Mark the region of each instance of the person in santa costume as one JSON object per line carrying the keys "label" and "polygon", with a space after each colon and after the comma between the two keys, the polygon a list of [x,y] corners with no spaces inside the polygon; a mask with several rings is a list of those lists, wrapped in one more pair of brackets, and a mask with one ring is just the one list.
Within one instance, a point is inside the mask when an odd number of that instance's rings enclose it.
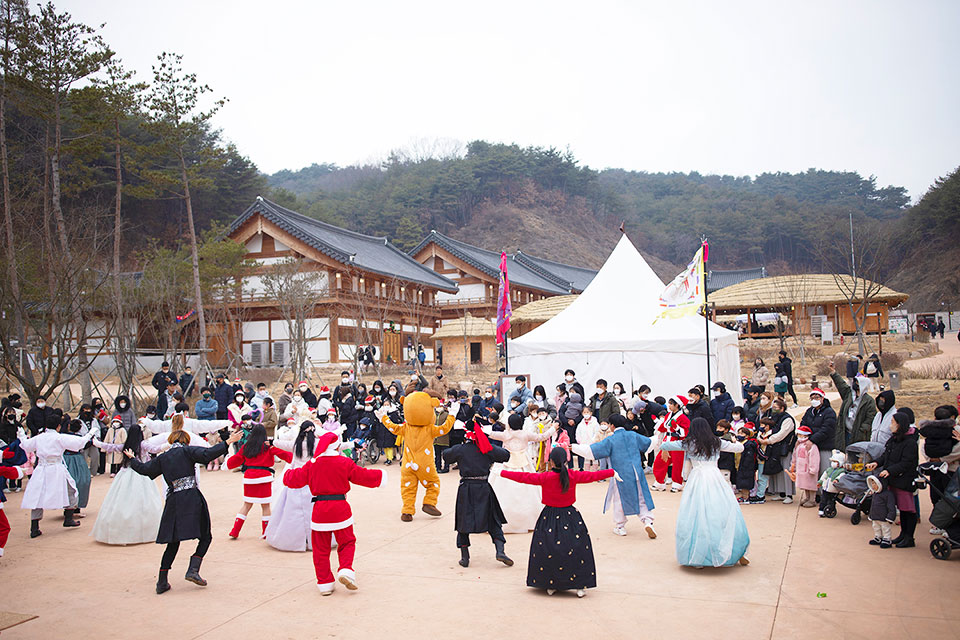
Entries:
{"label": "person in santa costume", "polygon": [[[683,413],[683,409],[687,404],[688,400],[683,394],[669,398],[667,405],[668,411],[656,425],[657,447],[666,442],[680,442],[686,437],[690,425],[689,418]],[[671,473],[672,484],[670,492],[676,492],[683,489],[683,477],[684,455],[683,450],[672,450],[669,455],[669,462],[663,460],[662,456],[656,456],[653,467],[655,481],[653,489],[661,491],[666,490],[665,480],[668,466],[672,466]]]}
{"label": "person in santa costume", "polygon": [[372,488],[379,488],[385,485],[387,477],[386,471],[382,469],[366,469],[358,466],[350,459],[341,455],[338,449],[342,441],[337,433],[327,432],[317,438],[316,447],[318,455],[301,467],[288,469],[283,476],[284,486],[293,489],[308,487],[312,495],[313,507],[311,522],[311,543],[318,587],[322,595],[327,596],[333,593],[336,582],[330,567],[331,540],[334,536],[337,542],[339,567],[336,579],[349,590],[356,590],[358,586],[353,565],[356,543],[353,527],[354,520],[350,506],[346,499],[351,484]]}
{"label": "person in santa costume", "polygon": [[232,529],[229,534],[230,538],[237,539],[248,514],[254,504],[260,504],[262,512],[262,536],[265,532],[271,516],[272,486],[275,472],[274,467],[277,457],[290,464],[293,459],[293,453],[268,444],[265,428],[260,424],[255,424],[238,452],[228,458],[226,464],[228,469],[240,468],[243,473],[244,494],[242,507],[236,518]]}
{"label": "person in santa costume", "polygon": [[492,445],[479,424],[474,420],[472,431],[466,432],[464,443],[447,448],[443,454],[444,461],[451,465],[457,463],[460,475],[460,483],[456,500],[455,527],[457,534],[457,546],[461,551],[460,566],[469,567],[469,534],[474,533],[489,533],[496,550],[496,559],[509,567],[515,563],[505,553],[505,539],[502,526],[507,522],[493,488],[487,480],[493,463],[504,463],[511,459],[510,452],[501,447]]}

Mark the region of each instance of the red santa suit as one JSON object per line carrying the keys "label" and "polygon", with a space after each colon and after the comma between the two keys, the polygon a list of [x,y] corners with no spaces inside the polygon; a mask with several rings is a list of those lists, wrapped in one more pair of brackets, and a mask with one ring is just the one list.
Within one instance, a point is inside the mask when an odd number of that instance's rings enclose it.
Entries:
{"label": "red santa suit", "polygon": [[357,586],[353,563],[356,539],[353,530],[354,519],[346,495],[352,484],[373,488],[383,487],[386,481],[386,471],[381,469],[365,469],[358,466],[351,460],[339,454],[338,448],[342,441],[336,433],[325,433],[318,439],[316,450],[322,452],[300,468],[288,469],[283,478],[284,485],[294,489],[307,486],[314,497],[311,523],[313,556],[319,591],[324,595],[329,595],[334,591],[335,579],[330,567],[331,540],[334,535],[337,541],[339,566],[337,579],[349,589],[354,590]]}
{"label": "red santa suit", "polygon": [[[0,489],[0,557],[4,556],[4,549],[11,529],[2,504],[5,500],[2,489]],[[16,480],[24,477],[24,471],[19,467],[0,466],[0,478],[12,480]],[[15,454],[11,451],[3,451],[4,457],[12,458]]]}
{"label": "red santa suit", "polygon": [[[686,437],[690,426],[689,418],[681,410],[687,405],[687,398],[683,396],[675,396],[672,400],[679,405],[680,410],[674,414],[668,413],[658,422],[656,428],[658,445],[663,442],[680,441]],[[683,475],[684,455],[682,451],[671,451],[669,454],[670,462],[665,461],[659,453],[655,458],[653,468],[655,480],[654,490],[663,490],[668,466],[672,464],[671,477],[673,484],[672,491],[677,491],[683,488]]]}
{"label": "red santa suit", "polygon": [[[228,469],[241,468],[243,472],[244,502],[255,504],[269,504],[272,499],[272,488],[274,476],[274,467],[277,457],[288,463],[292,462],[293,453],[271,446],[264,446],[259,455],[252,457],[245,456],[243,447],[235,454],[228,458],[226,464]],[[238,537],[241,528],[246,518],[243,514],[238,514],[233,529],[229,535],[233,538]],[[262,528],[264,532],[271,516],[262,516]]]}

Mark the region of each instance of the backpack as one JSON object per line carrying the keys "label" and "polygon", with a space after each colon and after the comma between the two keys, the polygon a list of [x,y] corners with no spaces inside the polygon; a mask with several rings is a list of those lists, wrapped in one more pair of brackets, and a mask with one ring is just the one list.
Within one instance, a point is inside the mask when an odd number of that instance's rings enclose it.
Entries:
{"label": "backpack", "polygon": [[869,361],[866,365],[865,372],[868,374],[873,374],[877,373],[877,368],[875,362],[871,361]]}

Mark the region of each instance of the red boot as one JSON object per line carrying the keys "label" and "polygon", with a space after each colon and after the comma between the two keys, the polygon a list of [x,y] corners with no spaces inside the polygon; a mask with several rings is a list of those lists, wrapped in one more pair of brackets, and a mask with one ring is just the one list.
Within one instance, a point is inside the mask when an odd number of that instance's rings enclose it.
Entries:
{"label": "red boot", "polygon": [[244,523],[246,519],[246,515],[238,514],[233,527],[229,534],[232,539],[237,539]]}
{"label": "red boot", "polygon": [[262,532],[261,539],[265,539],[265,532],[270,520],[270,516],[262,516]]}

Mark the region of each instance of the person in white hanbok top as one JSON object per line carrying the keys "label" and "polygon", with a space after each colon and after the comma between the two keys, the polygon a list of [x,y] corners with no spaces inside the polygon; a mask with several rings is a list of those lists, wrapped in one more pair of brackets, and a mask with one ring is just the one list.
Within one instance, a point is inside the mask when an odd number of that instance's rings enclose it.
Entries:
{"label": "person in white hanbok top", "polygon": [[276,477],[273,503],[271,508],[272,516],[264,533],[267,543],[280,551],[311,551],[311,520],[313,508],[312,497],[309,487],[291,488],[283,485],[283,478],[287,470],[301,467],[314,457],[316,441],[315,426],[311,421],[305,421],[300,424],[295,437],[291,439],[275,439],[272,445],[280,449],[292,452],[293,458]]}
{"label": "person in white hanbok top", "polygon": [[[163,500],[155,481],[130,469],[129,459],[125,457],[123,465],[116,475],[102,503],[91,534],[98,542],[114,545],[141,544],[155,541],[163,509]],[[143,439],[143,428],[135,424],[129,430],[125,444],[104,443],[95,438],[92,444],[106,453],[121,454],[124,449],[134,452],[135,457],[142,462],[149,462],[151,454],[159,454],[168,448],[168,444],[153,444]]]}
{"label": "person in white hanbok top", "polygon": [[488,427],[483,430],[492,439],[501,441],[505,449],[510,452],[510,459],[504,463],[497,463],[491,468],[489,480],[505,517],[507,521],[503,526],[503,533],[527,533],[535,528],[542,509],[540,490],[538,486],[509,481],[499,476],[502,470],[529,472],[536,472],[529,453],[529,445],[550,440],[556,431],[556,427],[550,426],[546,431],[533,433],[524,428],[524,418],[518,414],[511,414],[508,418],[508,428],[504,431],[493,431]]}
{"label": "person in white hanbok top", "polygon": [[31,539],[41,535],[39,523],[43,516],[43,509],[64,509],[64,527],[75,527],[81,524],[73,517],[77,510],[79,496],[76,485],[63,460],[64,451],[81,451],[95,434],[91,429],[86,436],[75,436],[60,433],[61,425],[58,417],[51,416],[44,431],[36,436],[22,442],[21,447],[26,453],[36,453],[36,465],[21,502],[21,508],[31,510]]}

